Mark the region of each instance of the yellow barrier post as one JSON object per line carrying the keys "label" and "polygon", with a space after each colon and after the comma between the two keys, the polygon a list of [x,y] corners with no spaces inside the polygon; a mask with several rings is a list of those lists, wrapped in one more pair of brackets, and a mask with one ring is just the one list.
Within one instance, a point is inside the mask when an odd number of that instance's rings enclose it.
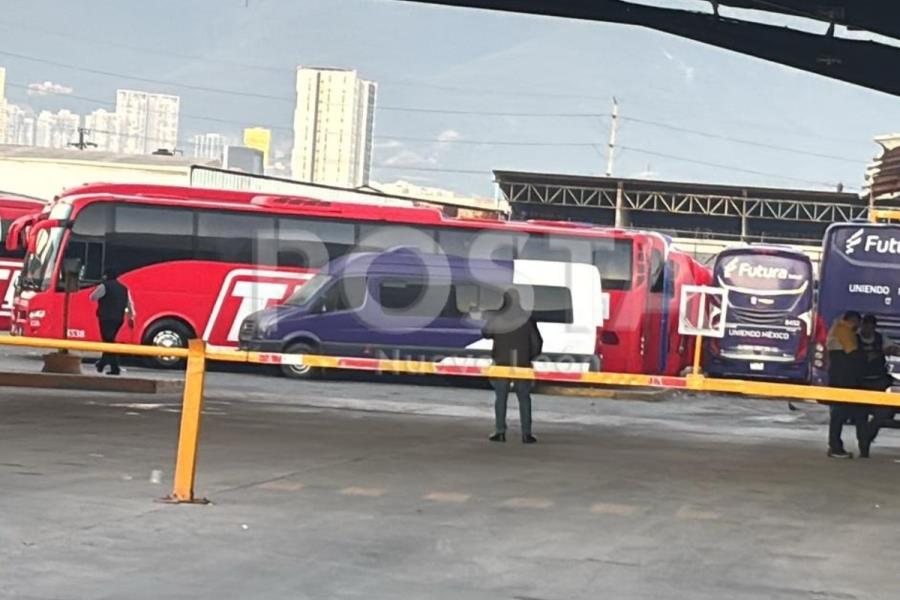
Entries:
{"label": "yellow barrier post", "polygon": [[207,503],[206,499],[194,499],[194,487],[204,388],[206,353],[205,343],[201,340],[190,340],[189,345],[184,387],[180,429],[176,461],[173,492],[168,500],[177,503]]}
{"label": "yellow barrier post", "polygon": [[695,339],[695,344],[693,360],[693,364],[692,373],[695,377],[700,375],[701,362],[702,350],[702,345],[703,335],[697,335]]}

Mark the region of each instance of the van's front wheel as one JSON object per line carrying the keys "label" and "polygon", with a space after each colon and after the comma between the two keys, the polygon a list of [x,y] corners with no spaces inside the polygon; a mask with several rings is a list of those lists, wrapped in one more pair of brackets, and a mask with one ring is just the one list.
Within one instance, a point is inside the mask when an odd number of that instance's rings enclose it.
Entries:
{"label": "van's front wheel", "polygon": [[[282,364],[280,368],[283,375],[291,379],[308,380],[317,378],[321,373],[320,369],[300,364]],[[285,354],[310,354],[314,353],[314,348],[310,345],[306,343],[295,343],[288,346],[285,350]]]}

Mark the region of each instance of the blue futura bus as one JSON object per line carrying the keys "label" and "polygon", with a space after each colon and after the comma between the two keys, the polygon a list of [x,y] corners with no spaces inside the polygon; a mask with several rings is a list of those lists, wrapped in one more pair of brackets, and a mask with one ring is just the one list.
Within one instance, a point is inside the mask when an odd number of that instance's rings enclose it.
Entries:
{"label": "blue futura bus", "polygon": [[725,336],[721,339],[711,339],[706,342],[704,367],[709,376],[748,378],[808,383],[810,374],[810,348],[815,326],[814,317],[814,278],[811,260],[804,253],[788,247],[760,245],[750,245],[725,250],[716,257],[713,271],[714,285],[728,290],[728,305],[725,322]]}
{"label": "blue futura bus", "polygon": [[[825,332],[845,311],[852,310],[877,316],[879,331],[896,340],[900,335],[900,226],[887,224],[852,223],[830,225],[825,235],[820,273],[818,311],[821,327]],[[827,358],[823,341],[821,345],[817,345],[813,376],[813,383],[824,385],[828,383]]]}

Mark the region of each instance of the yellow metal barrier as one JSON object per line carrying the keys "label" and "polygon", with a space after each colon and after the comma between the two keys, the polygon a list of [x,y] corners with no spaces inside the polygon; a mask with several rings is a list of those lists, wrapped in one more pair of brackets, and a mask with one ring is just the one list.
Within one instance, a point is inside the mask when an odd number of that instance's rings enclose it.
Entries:
{"label": "yellow metal barrier", "polygon": [[[191,340],[189,344],[186,369],[178,447],[177,451],[173,493],[169,500],[176,502],[194,502],[194,487],[202,410],[206,366],[205,345],[202,340]],[[199,501],[205,503],[205,499]]]}
{"label": "yellow metal barrier", "polygon": [[209,347],[201,340],[192,340],[188,348],[164,348],[148,346],[34,338],[2,337],[0,345],[37,348],[49,348],[93,352],[107,352],[138,356],[173,356],[187,359],[181,418],[173,488],[170,500],[174,502],[196,502],[194,488],[202,411],[206,364],[208,360],[267,365],[295,364],[328,369],[356,370],[404,374],[521,379],[560,383],[672,388],[703,392],[739,394],[772,398],[854,403],[896,407],[900,408],[900,394],[805,385],[708,378],[696,371],[686,377],[677,377],[620,373],[571,372],[534,370],[526,368],[494,366],[463,366],[417,361],[340,357],[316,355],[294,355],[241,351],[227,348]]}

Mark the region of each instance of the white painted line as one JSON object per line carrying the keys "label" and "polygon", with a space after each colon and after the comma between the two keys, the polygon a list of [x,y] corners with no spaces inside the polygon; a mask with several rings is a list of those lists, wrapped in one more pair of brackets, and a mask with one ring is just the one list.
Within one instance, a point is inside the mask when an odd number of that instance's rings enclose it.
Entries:
{"label": "white painted line", "polygon": [[510,508],[546,509],[554,505],[554,501],[543,498],[532,498],[523,497],[519,498],[513,498],[502,503],[502,506]]}
{"label": "white painted line", "polygon": [[353,486],[340,490],[341,495],[368,497],[380,497],[385,494],[385,490],[378,488],[357,487]]}
{"label": "white painted line", "polygon": [[444,503],[454,503],[459,504],[467,502],[471,497],[469,494],[453,492],[432,492],[425,494],[422,498],[425,500]]}
{"label": "white painted line", "polygon": [[632,505],[605,503],[597,503],[591,506],[590,512],[596,514],[602,514],[618,516],[632,516],[638,508]]}

